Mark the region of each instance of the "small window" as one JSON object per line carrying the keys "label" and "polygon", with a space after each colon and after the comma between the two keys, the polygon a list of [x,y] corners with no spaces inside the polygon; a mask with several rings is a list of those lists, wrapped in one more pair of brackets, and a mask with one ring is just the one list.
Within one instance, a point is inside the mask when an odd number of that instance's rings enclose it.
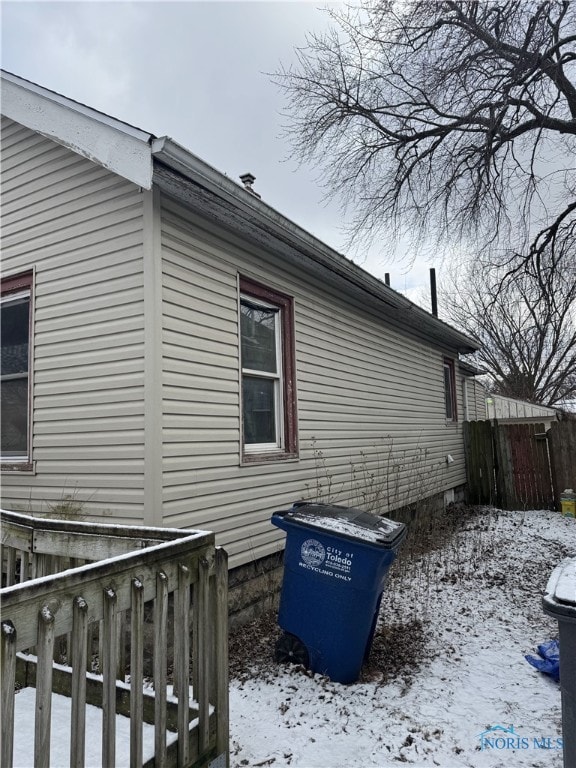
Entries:
{"label": "small window", "polygon": [[452,421],[457,421],[456,393],[455,376],[455,368],[453,360],[445,358],[443,362],[444,379],[445,411],[446,419]]}
{"label": "small window", "polygon": [[240,341],[242,392],[242,453],[245,461],[292,457],[296,455],[296,408],[294,378],[293,311],[292,299],[249,280],[240,278]]}
{"label": "small window", "polygon": [[32,273],[1,280],[0,305],[1,369],[0,373],[1,385],[1,428],[0,432],[1,460],[3,464],[30,462],[30,375],[31,297]]}

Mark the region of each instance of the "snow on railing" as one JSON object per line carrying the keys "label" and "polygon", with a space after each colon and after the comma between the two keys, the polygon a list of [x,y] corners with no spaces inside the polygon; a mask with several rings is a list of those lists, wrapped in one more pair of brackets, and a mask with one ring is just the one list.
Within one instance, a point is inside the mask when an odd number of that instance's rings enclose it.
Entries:
{"label": "snow on railing", "polygon": [[[228,765],[227,572],[227,556],[223,549],[214,547],[214,535],[209,532],[93,524],[44,519],[2,511],[1,669],[2,689],[2,766],[13,766],[16,688],[35,686],[34,766],[50,765],[51,704],[54,693],[71,697],[70,766],[84,766],[87,735],[86,704],[94,704],[102,709],[101,749],[102,765],[116,766],[116,715],[123,714],[130,718],[129,766]],[[144,755],[142,733],[145,722],[154,727],[154,755]]]}

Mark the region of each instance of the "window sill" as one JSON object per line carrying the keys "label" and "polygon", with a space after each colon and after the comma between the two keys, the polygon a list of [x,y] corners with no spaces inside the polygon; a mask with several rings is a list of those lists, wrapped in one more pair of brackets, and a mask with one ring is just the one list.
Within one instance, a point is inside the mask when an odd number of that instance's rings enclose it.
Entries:
{"label": "window sill", "polygon": [[35,467],[33,462],[0,462],[0,472],[3,474],[19,474],[23,473],[30,474],[35,474]]}
{"label": "window sill", "polygon": [[242,466],[248,466],[256,464],[267,464],[277,462],[293,462],[299,460],[299,454],[296,452],[292,453],[280,452],[279,453],[272,452],[268,453],[251,453],[243,454],[240,462]]}

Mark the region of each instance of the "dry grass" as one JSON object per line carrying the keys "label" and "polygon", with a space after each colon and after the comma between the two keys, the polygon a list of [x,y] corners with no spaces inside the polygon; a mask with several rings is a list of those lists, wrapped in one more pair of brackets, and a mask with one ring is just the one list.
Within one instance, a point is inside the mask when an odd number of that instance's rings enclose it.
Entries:
{"label": "dry grass", "polygon": [[[498,511],[453,505],[442,514],[420,514],[410,523],[407,537],[393,566],[386,588],[385,613],[386,621],[380,624],[375,633],[370,657],[362,672],[361,680],[386,682],[391,679],[403,679],[406,685],[410,685],[412,674],[431,657],[424,628],[431,593],[446,583],[453,583],[483,573],[482,562],[493,542],[492,532],[497,520]],[[257,676],[266,677],[275,675],[279,669],[273,658],[274,643],[281,633],[277,623],[277,611],[267,611],[260,618],[230,632],[230,677],[242,680]],[[405,597],[407,590],[412,596],[407,610]]]}

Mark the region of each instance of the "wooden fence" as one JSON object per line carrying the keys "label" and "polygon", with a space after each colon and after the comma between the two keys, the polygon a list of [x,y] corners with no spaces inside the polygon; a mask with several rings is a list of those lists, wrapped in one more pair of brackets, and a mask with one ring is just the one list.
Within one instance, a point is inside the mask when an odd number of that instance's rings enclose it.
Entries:
{"label": "wooden fence", "polygon": [[[1,668],[2,722],[1,766],[23,765],[49,766],[51,750],[51,712],[54,693],[70,696],[70,766],[84,766],[87,741],[100,740],[102,766],[228,766],[227,578],[227,557],[223,549],[215,548],[213,533],[62,522],[2,512]],[[13,755],[15,712],[19,688],[33,686],[35,705],[28,718],[34,723],[33,756]],[[117,754],[117,714],[130,717],[129,756]],[[98,736],[87,723],[87,703],[102,709],[102,731]],[[145,722],[153,732],[153,754],[143,753],[143,730]]]}
{"label": "wooden fence", "polygon": [[576,421],[554,422],[547,431],[543,424],[501,424],[489,421],[465,422],[464,430],[467,470],[468,499],[471,504],[492,504],[504,509],[559,508],[560,496],[564,489],[576,486]]}

